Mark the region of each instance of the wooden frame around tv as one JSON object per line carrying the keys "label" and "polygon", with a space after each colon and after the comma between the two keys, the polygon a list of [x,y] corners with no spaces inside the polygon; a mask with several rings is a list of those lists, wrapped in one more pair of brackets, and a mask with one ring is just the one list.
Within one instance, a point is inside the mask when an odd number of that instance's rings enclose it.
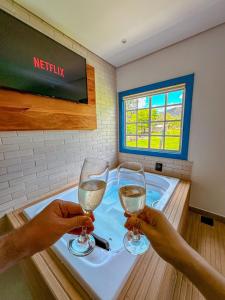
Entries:
{"label": "wooden frame around tv", "polygon": [[70,130],[93,129],[97,129],[96,110],[95,87],[95,71],[93,67],[87,64],[87,77],[88,99],[88,104],[79,104],[69,101],[57,99],[13,91],[10,90],[0,89],[0,131],[25,130]]}

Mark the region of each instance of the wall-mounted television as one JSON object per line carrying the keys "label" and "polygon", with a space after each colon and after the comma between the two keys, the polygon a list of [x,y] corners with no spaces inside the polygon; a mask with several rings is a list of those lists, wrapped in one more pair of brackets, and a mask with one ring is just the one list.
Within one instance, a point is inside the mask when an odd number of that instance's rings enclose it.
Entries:
{"label": "wall-mounted television", "polygon": [[86,59],[82,57],[43,34],[2,10],[0,10],[0,88],[12,89],[23,92],[40,95],[72,101],[80,103],[88,103],[87,86]]}

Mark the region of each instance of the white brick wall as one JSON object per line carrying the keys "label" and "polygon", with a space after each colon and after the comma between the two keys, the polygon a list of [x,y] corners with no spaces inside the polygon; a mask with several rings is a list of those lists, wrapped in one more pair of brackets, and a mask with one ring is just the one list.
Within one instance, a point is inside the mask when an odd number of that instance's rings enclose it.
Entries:
{"label": "white brick wall", "polygon": [[27,11],[12,1],[8,0],[1,0],[0,7],[10,13],[74,51],[87,58],[87,63],[95,67],[96,85],[97,119],[98,129],[93,131],[29,131],[7,132],[0,132],[0,216],[6,212],[25,204],[44,194],[61,187],[70,182],[77,181],[83,159],[87,156],[94,156],[109,160],[112,164],[117,162],[117,133],[116,96],[115,69],[110,65],[77,43]]}
{"label": "white brick wall", "polygon": [[163,164],[163,171],[161,172],[156,172],[159,174],[176,177],[186,180],[190,180],[191,178],[192,167],[192,163],[193,162],[180,160],[172,159],[157,157],[150,156],[136,155],[124,153],[119,153],[119,158],[118,156],[119,163],[126,161],[136,161],[142,163],[146,171],[154,171],[155,173],[155,162],[159,162]]}

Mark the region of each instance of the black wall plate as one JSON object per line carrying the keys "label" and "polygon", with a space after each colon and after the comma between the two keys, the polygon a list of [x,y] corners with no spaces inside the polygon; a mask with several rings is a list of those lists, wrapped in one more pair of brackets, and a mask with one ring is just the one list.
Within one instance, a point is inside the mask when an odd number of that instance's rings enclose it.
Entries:
{"label": "black wall plate", "polygon": [[201,223],[202,223],[206,224],[210,226],[214,226],[214,220],[212,218],[204,216],[201,216]]}
{"label": "black wall plate", "polygon": [[162,172],[163,164],[159,162],[156,162],[155,165],[155,170],[158,171]]}

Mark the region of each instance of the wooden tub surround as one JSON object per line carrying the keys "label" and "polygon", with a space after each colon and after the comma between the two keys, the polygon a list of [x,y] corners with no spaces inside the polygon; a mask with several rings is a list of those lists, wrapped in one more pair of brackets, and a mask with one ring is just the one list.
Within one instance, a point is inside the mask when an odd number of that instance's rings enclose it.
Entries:
{"label": "wooden tub surround", "polygon": [[[47,249],[25,260],[21,264],[23,269],[28,280],[34,299],[56,299],[60,300],[79,299],[91,299],[90,297],[60,261],[51,249]],[[139,258],[120,294],[118,299],[168,299],[167,294],[170,290],[170,280],[174,275],[170,266],[158,256],[154,250],[150,249],[147,253]],[[180,181],[173,194],[164,211],[165,215],[179,233],[183,234],[187,218],[189,203],[190,182],[186,181]],[[8,220],[13,228],[17,228],[25,223],[26,220],[22,212],[25,207],[12,212],[7,215]],[[49,194],[34,202],[37,202],[52,196],[53,194]],[[57,191],[54,194],[58,194],[72,186],[66,186],[63,190]],[[29,206],[35,204],[31,203]]]}

